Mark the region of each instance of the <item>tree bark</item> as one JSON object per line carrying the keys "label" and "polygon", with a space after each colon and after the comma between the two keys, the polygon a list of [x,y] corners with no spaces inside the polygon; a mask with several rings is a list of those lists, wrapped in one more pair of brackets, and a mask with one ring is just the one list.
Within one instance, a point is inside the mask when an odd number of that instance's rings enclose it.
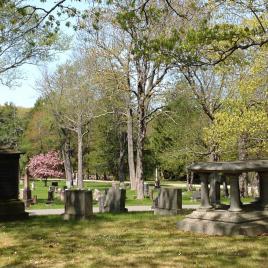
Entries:
{"label": "tree bark", "polygon": [[125,166],[124,162],[126,150],[126,142],[127,136],[125,132],[121,132],[120,135],[120,142],[119,140],[120,146],[120,150],[118,162],[118,177],[120,182],[126,181],[125,180]]}
{"label": "tree bark", "polygon": [[81,189],[83,188],[83,140],[82,127],[80,126],[78,126],[77,129],[78,153],[78,188]]}
{"label": "tree bark", "polygon": [[72,176],[73,171],[70,157],[70,144],[69,142],[65,140],[63,145],[62,148],[62,153],[64,165],[66,180],[67,181],[69,182],[69,186],[70,184],[71,186]]}
{"label": "tree bark", "polygon": [[144,168],[143,164],[144,160],[144,146],[146,131],[145,112],[144,101],[142,97],[141,97],[139,101],[138,110],[138,128],[137,147],[136,174],[137,194],[137,199],[143,199],[144,197]]}
{"label": "tree bark", "polygon": [[[248,156],[246,148],[247,140],[247,135],[245,134],[243,134],[240,138],[238,142],[238,156],[239,160],[243,161],[248,159]],[[239,182],[240,192],[242,197],[248,197],[248,177],[247,173],[243,172],[239,177]]]}
{"label": "tree bark", "polygon": [[134,154],[133,135],[133,113],[131,108],[128,109],[127,118],[127,133],[128,151],[128,159],[129,173],[129,177],[132,191],[136,189],[136,176],[135,171]]}

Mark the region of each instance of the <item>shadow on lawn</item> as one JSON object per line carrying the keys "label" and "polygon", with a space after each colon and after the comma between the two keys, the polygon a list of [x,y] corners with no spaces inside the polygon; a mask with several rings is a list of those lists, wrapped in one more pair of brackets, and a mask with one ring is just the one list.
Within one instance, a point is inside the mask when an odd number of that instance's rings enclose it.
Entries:
{"label": "shadow on lawn", "polygon": [[[151,213],[132,212],[121,214],[98,214],[92,220],[84,221],[65,221],[59,216],[51,216],[31,217],[28,221],[0,223],[0,235],[2,231],[15,238],[16,244],[0,248],[0,256],[10,257],[11,261],[6,265],[1,267],[99,267],[228,267],[264,267],[267,256],[267,237],[219,237],[186,233],[181,232],[176,229],[176,223],[182,216],[175,216],[167,217],[155,216]],[[190,211],[183,210],[183,216]]]}

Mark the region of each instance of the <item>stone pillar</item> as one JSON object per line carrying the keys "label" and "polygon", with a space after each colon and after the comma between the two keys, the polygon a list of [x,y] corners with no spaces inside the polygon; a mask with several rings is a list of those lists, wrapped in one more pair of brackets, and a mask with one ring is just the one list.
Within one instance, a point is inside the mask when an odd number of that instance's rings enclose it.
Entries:
{"label": "stone pillar", "polygon": [[265,209],[268,209],[268,172],[259,172],[260,184],[260,206]]}
{"label": "stone pillar", "polygon": [[204,210],[211,209],[212,207],[209,201],[209,190],[208,185],[209,173],[200,173],[201,187],[201,204],[199,208],[199,209]]}
{"label": "stone pillar", "polygon": [[90,190],[65,190],[65,209],[64,218],[65,220],[74,219],[89,219],[93,217],[93,198],[92,191]]}
{"label": "stone pillar", "polygon": [[242,210],[241,205],[240,197],[239,184],[239,174],[231,174],[233,175],[229,175],[230,183],[230,206],[229,211],[232,212],[238,212]]}
{"label": "stone pillar", "polygon": [[23,198],[24,204],[25,202],[25,207],[29,207],[32,201],[32,199],[30,187],[30,179],[28,167],[26,166],[25,170],[24,183]]}
{"label": "stone pillar", "polygon": [[220,207],[220,176],[216,173],[211,173],[210,176],[210,194],[209,192],[210,197],[211,205],[216,208]]}

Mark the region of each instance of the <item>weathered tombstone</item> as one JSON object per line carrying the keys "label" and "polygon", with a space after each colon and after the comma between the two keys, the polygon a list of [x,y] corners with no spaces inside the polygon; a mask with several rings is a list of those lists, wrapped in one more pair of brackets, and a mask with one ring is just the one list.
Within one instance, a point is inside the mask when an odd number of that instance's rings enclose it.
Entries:
{"label": "weathered tombstone", "polygon": [[149,184],[148,183],[144,183],[144,195],[147,199],[149,196]]}
{"label": "weathered tombstone", "polygon": [[76,219],[88,219],[92,218],[93,214],[93,202],[92,191],[90,190],[65,190],[65,209],[64,218],[65,220]]}
{"label": "weathered tombstone", "polygon": [[25,212],[25,207],[23,202],[18,199],[19,195],[19,161],[20,153],[16,152],[6,151],[1,150],[0,153],[0,220],[9,220],[27,218],[29,214]]}
{"label": "weathered tombstone", "polygon": [[100,207],[100,212],[111,212],[116,213],[123,212],[127,212],[127,209],[125,208],[126,190],[113,187],[112,188],[106,189],[104,197],[99,201]]}
{"label": "weathered tombstone", "polygon": [[182,191],[181,189],[173,188],[161,188],[159,191],[158,197],[156,198],[154,208],[154,214],[163,215],[175,215],[179,213],[181,211],[182,207]]}
{"label": "weathered tombstone", "polygon": [[32,202],[31,192],[30,187],[30,177],[28,167],[26,166],[25,170],[24,183],[23,198],[24,204],[25,202],[25,207],[29,207]]}
{"label": "weathered tombstone", "polygon": [[101,194],[103,195],[99,196],[98,202],[99,204],[99,212],[105,212],[105,194]]}
{"label": "weathered tombstone", "polygon": [[48,193],[48,198],[46,204],[50,204],[53,203],[54,199],[54,191],[53,190],[49,190]]}

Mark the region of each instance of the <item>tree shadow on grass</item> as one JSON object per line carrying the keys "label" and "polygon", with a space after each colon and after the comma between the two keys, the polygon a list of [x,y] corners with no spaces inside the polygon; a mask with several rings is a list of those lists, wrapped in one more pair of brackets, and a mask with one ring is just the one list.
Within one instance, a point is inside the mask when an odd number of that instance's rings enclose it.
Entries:
{"label": "tree shadow on grass", "polygon": [[100,267],[251,267],[255,266],[262,267],[267,259],[267,237],[224,237],[201,235],[181,232],[176,229],[176,223],[181,216],[155,216],[151,213],[132,212],[128,213],[111,214],[107,213],[97,214],[95,218],[85,221],[64,221],[61,216],[46,216],[32,217],[26,221],[0,223],[0,233],[4,232],[11,236],[15,239],[16,243],[0,248],[0,255],[12,258],[6,265],[0,267]]}

